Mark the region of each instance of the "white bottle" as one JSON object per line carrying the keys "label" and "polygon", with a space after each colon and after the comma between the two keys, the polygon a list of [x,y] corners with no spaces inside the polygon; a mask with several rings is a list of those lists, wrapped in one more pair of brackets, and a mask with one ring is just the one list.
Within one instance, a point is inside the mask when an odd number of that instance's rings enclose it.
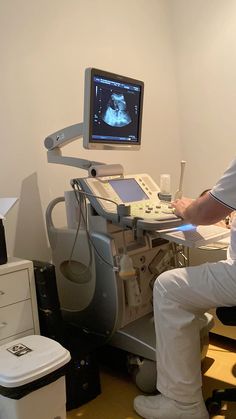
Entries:
{"label": "white bottle", "polygon": [[133,266],[132,260],[127,254],[123,254],[120,260],[120,268],[119,275],[124,281],[125,290],[127,301],[129,307],[136,307],[142,304],[142,300],[140,288],[139,286],[137,277],[136,272]]}

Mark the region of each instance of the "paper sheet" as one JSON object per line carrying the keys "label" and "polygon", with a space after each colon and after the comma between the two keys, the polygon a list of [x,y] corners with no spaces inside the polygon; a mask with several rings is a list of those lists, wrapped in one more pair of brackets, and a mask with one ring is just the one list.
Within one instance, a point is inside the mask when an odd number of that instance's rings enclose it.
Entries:
{"label": "paper sheet", "polygon": [[19,199],[14,197],[10,197],[8,198],[0,198],[0,217],[1,219],[5,218],[5,217],[10,209],[11,209],[18,200]]}

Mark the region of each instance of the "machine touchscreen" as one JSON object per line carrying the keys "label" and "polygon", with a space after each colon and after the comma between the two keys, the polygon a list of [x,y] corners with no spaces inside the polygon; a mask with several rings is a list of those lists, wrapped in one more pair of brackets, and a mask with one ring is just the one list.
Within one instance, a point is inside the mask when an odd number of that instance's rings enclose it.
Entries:
{"label": "machine touchscreen", "polygon": [[129,178],[127,179],[113,180],[109,180],[108,182],[112,187],[120,198],[124,203],[131,202],[140,201],[149,199],[149,197],[140,186],[134,178]]}

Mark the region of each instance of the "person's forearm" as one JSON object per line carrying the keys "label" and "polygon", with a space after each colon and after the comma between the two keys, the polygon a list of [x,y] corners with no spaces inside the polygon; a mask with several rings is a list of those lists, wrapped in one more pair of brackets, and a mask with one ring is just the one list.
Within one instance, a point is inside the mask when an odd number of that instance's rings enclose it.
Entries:
{"label": "person's forearm", "polygon": [[221,220],[227,216],[231,211],[231,209],[226,207],[210,196],[206,195],[207,196],[200,197],[195,200],[191,200],[187,198],[180,199],[173,202],[172,205],[175,209],[176,215],[182,218],[187,222],[191,223],[195,225],[204,225],[213,224]]}
{"label": "person's forearm", "polygon": [[191,203],[183,212],[183,219],[195,225],[204,225],[213,224],[221,219],[221,217],[217,216],[218,215],[208,211],[207,212],[205,206],[201,199],[197,199]]}

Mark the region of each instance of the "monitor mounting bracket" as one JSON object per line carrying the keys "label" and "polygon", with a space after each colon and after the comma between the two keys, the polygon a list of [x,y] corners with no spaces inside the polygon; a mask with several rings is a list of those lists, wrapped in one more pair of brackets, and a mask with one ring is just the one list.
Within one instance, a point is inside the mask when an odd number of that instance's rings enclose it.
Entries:
{"label": "monitor mounting bracket", "polygon": [[44,141],[44,144],[47,149],[47,158],[49,163],[62,164],[75,167],[86,170],[89,170],[91,166],[96,165],[105,164],[100,162],[83,159],[77,158],[75,157],[63,156],[60,149],[66,145],[82,137],[83,137],[83,123],[78,123],[65,128],[54,133],[46,137]]}

